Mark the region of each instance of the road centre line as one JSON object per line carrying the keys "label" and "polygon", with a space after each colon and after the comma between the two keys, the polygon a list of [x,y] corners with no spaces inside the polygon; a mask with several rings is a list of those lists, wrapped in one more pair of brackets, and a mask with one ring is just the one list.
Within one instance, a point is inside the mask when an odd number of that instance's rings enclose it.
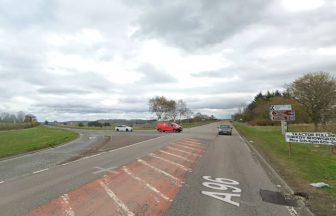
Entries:
{"label": "road centre line", "polygon": [[63,203],[62,201],[63,208],[64,206],[65,215],[68,216],[75,216],[75,214],[71,206],[69,201],[69,197],[68,194],[65,194],[61,196]]}
{"label": "road centre line", "polygon": [[137,161],[142,164],[150,168],[151,168],[156,171],[176,181],[177,184],[180,188],[184,182],[182,181],[178,178],[158,168],[153,166],[141,159],[138,159]]}
{"label": "road centre line", "polygon": [[81,159],[87,159],[95,157],[101,155],[103,153],[99,153],[94,155],[84,157]]}
{"label": "road centre line", "polygon": [[192,150],[204,151],[202,150],[204,149],[194,148],[196,147],[191,147],[180,144],[173,144],[173,146],[175,146],[187,149]]}
{"label": "road centre line", "polygon": [[177,148],[166,146],[166,148],[176,151],[188,154],[195,156],[199,156],[199,154],[197,154],[189,152],[182,150],[181,150]]}
{"label": "road centre line", "polygon": [[153,157],[161,160],[174,165],[179,167],[186,171],[192,172],[191,171],[191,169],[184,166],[180,164],[169,160],[161,157],[153,153],[148,154]]}
{"label": "road centre line", "polygon": [[133,173],[132,173],[125,165],[122,169],[130,176],[134,179],[141,183],[142,184],[147,188],[152,191],[156,193],[161,197],[166,200],[172,202],[173,200],[168,197],[161,192],[157,189],[139,177],[137,176]]}
{"label": "road centre line", "polygon": [[105,192],[107,193],[109,197],[113,199],[113,200],[117,205],[120,208],[126,213],[127,213],[128,216],[135,216],[135,214],[129,210],[127,206],[125,205],[123,201],[118,198],[113,192],[103,181],[99,181],[100,185],[104,188]]}
{"label": "road centre line", "polygon": [[34,171],[33,174],[35,174],[45,171],[49,170],[49,168],[45,168],[47,169],[43,169],[38,171]]}
{"label": "road centre line", "polygon": [[193,161],[179,155],[168,152],[163,150],[158,150],[161,152],[165,154],[167,154],[181,159],[185,160],[189,162],[193,162]]}

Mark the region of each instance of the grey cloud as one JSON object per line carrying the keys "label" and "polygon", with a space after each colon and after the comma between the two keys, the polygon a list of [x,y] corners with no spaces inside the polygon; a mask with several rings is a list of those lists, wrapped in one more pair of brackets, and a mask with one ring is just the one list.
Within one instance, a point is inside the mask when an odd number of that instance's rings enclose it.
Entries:
{"label": "grey cloud", "polygon": [[237,98],[231,97],[217,96],[219,97],[209,97],[206,99],[198,99],[195,101],[191,102],[187,100],[188,105],[190,108],[199,110],[202,109],[233,109],[241,106],[247,103],[245,102],[251,98],[248,96],[241,97]]}
{"label": "grey cloud", "polygon": [[168,83],[172,83],[177,81],[177,80],[166,72],[160,70],[154,67],[153,65],[149,64],[142,64],[138,69],[139,72],[143,74],[143,76],[138,82],[138,83],[145,84],[153,84]]}
{"label": "grey cloud", "polygon": [[246,27],[256,22],[258,22],[264,12],[264,10],[271,1],[265,0],[242,1],[234,0],[218,1],[220,0],[203,0],[195,2],[196,1],[171,1],[165,4],[153,4],[149,3],[147,8],[143,7],[144,12],[138,22],[140,29],[134,36],[142,36],[150,38],[154,38],[158,37],[165,40],[171,44],[188,49],[196,49],[205,47],[219,43],[235,34]]}

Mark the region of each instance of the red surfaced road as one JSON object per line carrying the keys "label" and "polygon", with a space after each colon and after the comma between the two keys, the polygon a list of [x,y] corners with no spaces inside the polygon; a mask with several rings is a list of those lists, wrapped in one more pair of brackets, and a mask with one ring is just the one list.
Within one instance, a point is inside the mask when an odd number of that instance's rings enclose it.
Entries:
{"label": "red surfaced road", "polygon": [[184,183],[186,177],[197,160],[204,153],[204,147],[198,139],[182,139],[146,156],[127,165],[119,168],[113,173],[96,180],[53,200],[46,204],[28,213],[29,216],[65,215],[69,216],[80,215],[158,215],[162,215],[169,207]]}

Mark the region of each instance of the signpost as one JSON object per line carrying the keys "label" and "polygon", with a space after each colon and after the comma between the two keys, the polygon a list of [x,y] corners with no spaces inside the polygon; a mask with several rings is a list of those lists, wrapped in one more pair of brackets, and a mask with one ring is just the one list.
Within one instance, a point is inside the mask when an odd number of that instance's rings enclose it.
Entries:
{"label": "signpost", "polygon": [[[295,119],[295,111],[292,110],[292,108],[291,104],[284,104],[280,105],[271,105],[270,108],[270,119],[273,121],[281,121],[282,134],[285,135],[285,132],[286,134],[288,128],[287,121],[294,121]],[[288,142],[289,152],[289,157],[291,154],[291,143]]]}

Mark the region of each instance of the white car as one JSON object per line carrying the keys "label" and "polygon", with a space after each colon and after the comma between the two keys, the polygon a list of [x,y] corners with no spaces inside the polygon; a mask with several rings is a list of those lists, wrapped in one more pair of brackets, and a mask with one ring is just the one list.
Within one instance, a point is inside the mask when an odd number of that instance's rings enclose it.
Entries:
{"label": "white car", "polygon": [[115,131],[132,132],[133,130],[133,128],[129,126],[125,125],[119,125],[115,127]]}

